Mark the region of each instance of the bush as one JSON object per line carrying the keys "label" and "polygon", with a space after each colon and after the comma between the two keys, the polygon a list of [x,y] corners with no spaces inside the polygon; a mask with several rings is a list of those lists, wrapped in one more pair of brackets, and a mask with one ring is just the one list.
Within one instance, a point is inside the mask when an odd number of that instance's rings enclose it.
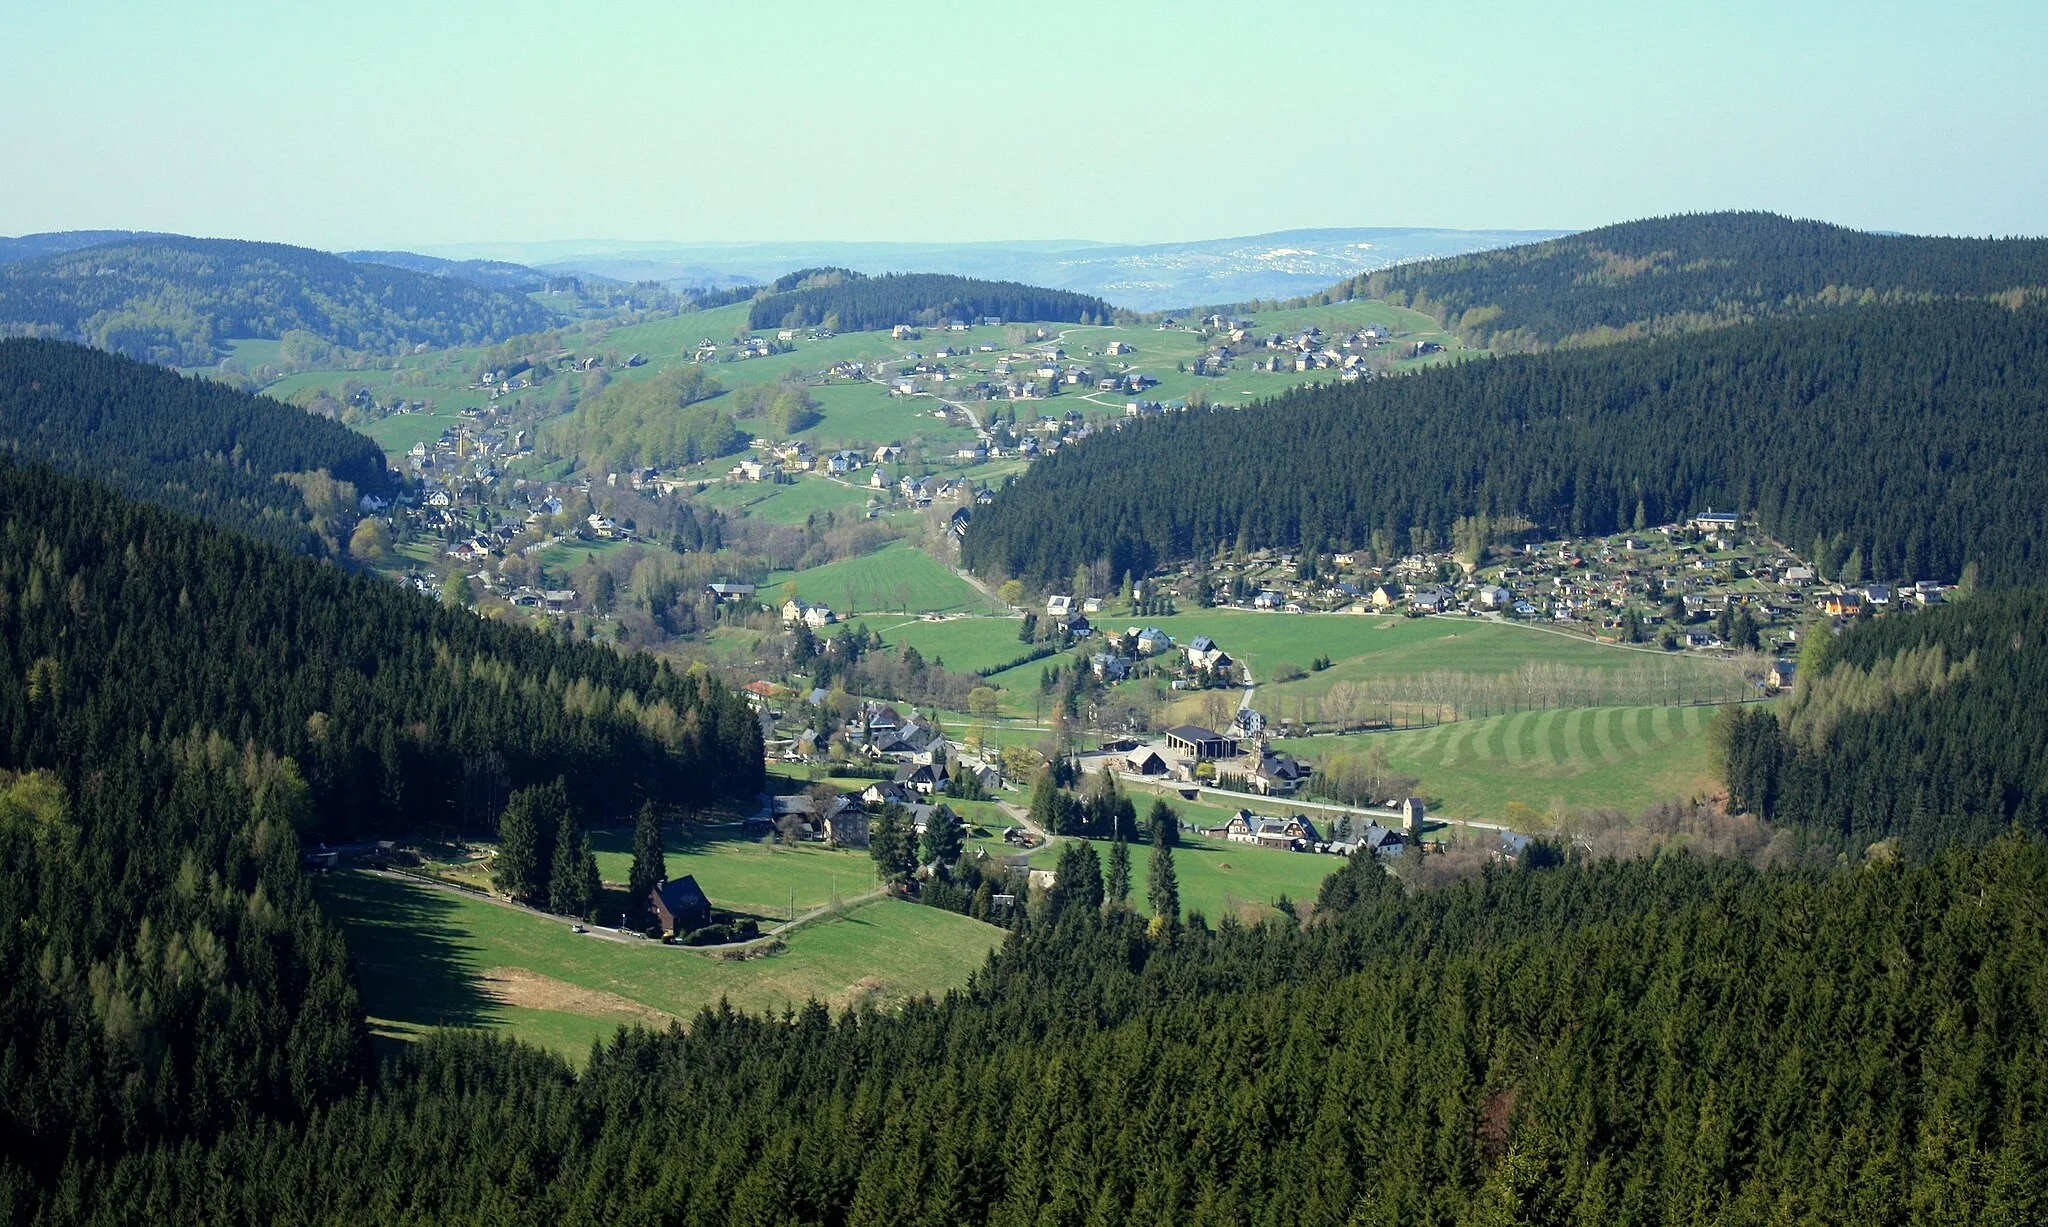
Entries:
{"label": "bush", "polygon": [[732,939],[732,930],[724,925],[714,924],[694,931],[685,939],[685,944],[691,946],[706,946],[728,944]]}

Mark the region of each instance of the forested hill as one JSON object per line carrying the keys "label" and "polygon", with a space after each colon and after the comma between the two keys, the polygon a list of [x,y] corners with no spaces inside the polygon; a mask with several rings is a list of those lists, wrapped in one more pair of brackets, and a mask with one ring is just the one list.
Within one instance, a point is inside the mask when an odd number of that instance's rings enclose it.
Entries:
{"label": "forested hill", "polygon": [[[0,1131],[23,1201],[71,1219],[65,1189],[105,1220],[146,1205],[168,1221],[655,1223],[1364,1225],[2033,1222],[2047,1190],[2048,914],[2041,906],[2048,849],[2012,839],[1922,865],[1771,874],[1684,858],[1512,871],[1412,894],[1365,857],[1330,879],[1309,925],[1149,927],[1125,908],[1097,909],[1083,883],[1004,948],[968,994],[836,1019],[819,1003],[783,1019],[705,1010],[686,1031],[621,1033],[577,1076],[541,1053],[471,1036],[436,1037],[388,1066],[372,1091],[281,1126],[254,1118],[195,1146],[137,1131],[128,1153],[36,1170],[25,1135]],[[21,993],[49,991],[25,973]]]}
{"label": "forested hill", "polygon": [[1459,516],[1525,517],[1550,533],[1601,533],[1666,522],[1711,507],[1754,512],[1766,532],[1799,548],[1820,538],[1830,552],[1860,548],[1873,576],[1954,580],[1970,560],[1998,585],[2035,581],[2048,556],[2048,307],[1950,303],[1843,311],[1624,345],[1471,362],[1397,379],[1299,390],[1250,408],[1139,419],[1036,463],[971,522],[962,561],[985,575],[1012,574],[1041,585],[1072,575],[1077,565],[1106,560],[1118,576],[1232,545],[1328,549],[1368,545],[1379,531],[1394,551],[1448,544]]}
{"label": "forested hill", "polygon": [[1776,713],[1766,708],[1726,713],[1716,731],[1727,752],[1725,778],[1732,804],[1858,856],[1881,840],[1897,840],[1902,850],[1919,857],[1953,842],[1985,842],[2015,827],[2038,839],[2048,833],[2048,616],[2048,592],[2032,587],[1863,624],[1832,640],[1817,641],[1803,658],[1793,700]]}
{"label": "forested hill", "polygon": [[1109,321],[1114,312],[1109,304],[1093,296],[1020,284],[937,274],[890,274],[872,277],[837,269],[807,270],[797,287],[756,296],[749,314],[750,328],[825,326],[842,332],[888,329],[900,324],[931,326],[958,319],[973,322],[980,318],[1088,323]]}
{"label": "forested hill", "polygon": [[67,252],[81,248],[145,236],[137,232],[121,230],[83,230],[33,233],[15,237],[0,237],[0,265]]}
{"label": "forested hill", "polygon": [[146,360],[175,365],[202,365],[220,357],[222,342],[234,338],[276,338],[299,329],[348,349],[388,354],[415,345],[447,346],[489,341],[546,328],[554,319],[546,309],[519,295],[380,264],[354,263],[332,254],[278,244],[167,236],[130,239],[0,266],[0,335],[39,336],[79,341]]}
{"label": "forested hill", "polygon": [[189,379],[159,367],[62,341],[0,340],[0,449],[99,482],[131,498],[212,520],[302,553],[319,553],[321,543],[303,485],[279,480],[280,475],[324,473],[358,492],[381,491],[387,483],[384,455],[373,441],[331,420],[209,381]]}
{"label": "forested hill", "polygon": [[2048,295],[2048,239],[1998,240],[1885,235],[1754,211],[1675,216],[1623,223],[1540,243],[1387,268],[1341,283],[1329,293],[1339,298],[1378,298],[1426,312],[1474,346],[1507,352],[1616,340],[1849,305],[1946,297],[1990,298],[2019,291]]}
{"label": "forested hill", "polygon": [[520,264],[484,259],[455,260],[403,251],[358,250],[339,253],[344,259],[357,263],[381,264],[438,277],[450,278],[488,288],[517,292],[524,292],[539,289],[549,280],[549,273]]}
{"label": "forested hill", "polygon": [[387,582],[288,554],[206,523],[168,515],[38,467],[0,462],[0,642],[0,768],[60,767],[74,756],[116,756],[137,739],[219,732],[236,745],[293,759],[311,793],[314,824],[328,834],[452,827],[488,833],[510,789],[565,776],[592,817],[617,818],[647,799],[692,805],[758,790],[762,771],[760,729],[744,703],[707,674],[686,674],[653,659],[480,618]]}

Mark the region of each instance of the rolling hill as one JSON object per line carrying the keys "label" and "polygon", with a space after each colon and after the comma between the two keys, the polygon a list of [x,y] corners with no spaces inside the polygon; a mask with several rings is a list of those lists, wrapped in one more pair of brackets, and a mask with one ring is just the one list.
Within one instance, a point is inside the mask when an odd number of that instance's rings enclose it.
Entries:
{"label": "rolling hill", "polygon": [[436,347],[484,342],[547,327],[555,317],[543,307],[519,295],[387,265],[351,262],[337,255],[279,244],[163,236],[130,238],[0,266],[0,334],[73,340],[154,362],[191,366],[214,361],[229,338],[279,338],[298,331],[345,349],[388,354],[423,344]]}
{"label": "rolling hill", "polygon": [[279,476],[322,472],[363,492],[382,490],[387,483],[384,454],[371,440],[329,419],[210,381],[189,379],[150,364],[64,342],[14,338],[0,342],[0,446],[16,457],[34,460],[168,510],[200,516],[298,552],[319,553],[323,548],[302,490]]}
{"label": "rolling hill", "polygon": [[2048,546],[2048,515],[2038,494],[2048,477],[2048,307],[1961,302],[1858,308],[1630,344],[1474,361],[1404,377],[1296,390],[1247,409],[1143,418],[1035,464],[971,522],[962,561],[976,572],[1047,584],[1101,559],[1120,577],[1229,545],[1337,550],[1385,535],[1396,552],[1451,540],[1461,516],[1521,517],[1556,534],[1608,533],[1667,522],[1713,506],[1750,512],[1775,539],[1802,546],[1820,536],[1862,555],[1872,576],[1954,580],[1971,560],[1996,584],[2030,583]]}
{"label": "rolling hill", "polygon": [[1629,222],[1526,245],[1408,264],[1360,275],[1333,288],[1336,296],[1378,298],[1426,312],[1476,347],[1508,352],[1610,341],[1835,307],[1946,298],[1989,298],[2019,291],[2048,295],[2048,240],[1951,238],[1880,234],[1756,211],[1682,215]]}

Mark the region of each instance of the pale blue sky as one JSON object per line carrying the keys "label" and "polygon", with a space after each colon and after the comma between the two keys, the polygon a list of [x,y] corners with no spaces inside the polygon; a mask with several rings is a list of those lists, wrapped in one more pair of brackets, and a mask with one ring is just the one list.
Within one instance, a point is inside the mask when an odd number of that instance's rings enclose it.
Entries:
{"label": "pale blue sky", "polygon": [[1671,211],[1753,206],[1873,228],[1968,234],[2048,233],[2048,3],[1666,3],[1105,2],[661,3],[375,0],[326,5],[0,0],[0,233],[109,226],[276,239],[332,248],[558,238],[951,240],[1066,237],[1140,241],[1222,236],[1304,226],[1580,227]]}

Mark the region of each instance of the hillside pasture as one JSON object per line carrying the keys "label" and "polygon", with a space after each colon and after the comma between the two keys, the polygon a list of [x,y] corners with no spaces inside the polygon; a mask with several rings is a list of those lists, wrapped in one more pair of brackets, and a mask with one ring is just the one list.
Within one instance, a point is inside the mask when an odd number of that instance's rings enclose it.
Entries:
{"label": "hillside pasture", "polygon": [[[785,587],[793,587],[800,599],[827,605],[842,616],[893,612],[906,614],[984,612],[991,604],[978,590],[947,567],[907,543],[898,541],[866,554],[802,571],[780,571],[771,573],[761,590],[778,601]],[[871,629],[883,629],[871,621]]]}
{"label": "hillside pasture", "polygon": [[504,1032],[579,1060],[620,1026],[688,1024],[697,1012],[726,999],[738,1010],[771,1014],[815,998],[837,1009],[863,1003],[883,1006],[961,986],[1002,939],[1002,930],[947,912],[898,901],[876,901],[790,935],[786,951],[771,957],[728,962],[653,942],[574,933],[565,922],[392,875],[330,874],[319,882],[322,899],[347,936],[373,1031],[386,1041],[410,1039],[436,1027],[475,1027]]}

